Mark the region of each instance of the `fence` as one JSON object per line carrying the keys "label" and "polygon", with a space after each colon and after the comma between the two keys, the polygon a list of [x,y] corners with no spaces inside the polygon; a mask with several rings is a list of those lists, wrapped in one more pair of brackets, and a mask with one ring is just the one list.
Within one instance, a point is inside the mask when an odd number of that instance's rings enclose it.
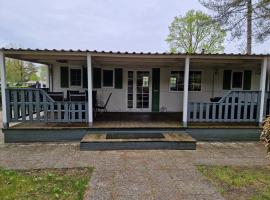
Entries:
{"label": "fence", "polygon": [[258,122],[259,111],[260,93],[259,91],[232,91],[225,95],[219,102],[190,102],[188,108],[188,118],[190,122]]}
{"label": "fence", "polygon": [[12,89],[7,89],[7,104],[8,122],[87,122],[88,116],[88,106],[87,102],[55,101],[44,91],[42,89],[28,88]]}

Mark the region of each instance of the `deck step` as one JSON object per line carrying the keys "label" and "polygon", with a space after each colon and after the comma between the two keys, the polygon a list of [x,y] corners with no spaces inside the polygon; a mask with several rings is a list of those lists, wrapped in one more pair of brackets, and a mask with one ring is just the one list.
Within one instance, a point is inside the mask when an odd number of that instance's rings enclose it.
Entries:
{"label": "deck step", "polygon": [[124,133],[96,133],[93,132],[86,134],[83,138],[80,143],[80,150],[156,150],[160,149],[175,150],[196,150],[196,140],[189,135],[185,132],[169,133],[155,133],[151,132],[139,133],[130,132]]}

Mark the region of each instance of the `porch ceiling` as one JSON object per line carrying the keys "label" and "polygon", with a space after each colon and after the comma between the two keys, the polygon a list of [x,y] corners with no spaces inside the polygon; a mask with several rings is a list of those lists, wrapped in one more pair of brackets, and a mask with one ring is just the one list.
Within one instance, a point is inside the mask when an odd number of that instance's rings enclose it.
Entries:
{"label": "porch ceiling", "polygon": [[[78,50],[43,50],[35,49],[37,50],[29,49],[2,49],[4,52],[6,57],[12,58],[38,63],[49,64],[73,61],[86,62],[87,57],[87,53],[91,53],[92,57],[92,61],[94,65],[105,65],[140,66],[148,66],[152,67],[169,66],[184,66],[184,60],[187,54],[158,53],[142,53],[114,52],[108,52],[100,51],[102,52],[84,50],[86,51]],[[261,64],[263,58],[270,55],[259,55],[251,54],[253,55],[233,54],[189,54],[191,61],[191,66],[199,66],[203,67],[216,66],[239,66],[244,65],[242,66],[252,65],[252,66]]]}
{"label": "porch ceiling", "polygon": [[197,59],[196,58],[191,60],[191,68],[192,66],[199,67],[238,67],[251,66],[255,67],[256,66],[260,67],[262,63],[262,60],[256,60],[238,59],[237,60],[233,59]]}
{"label": "porch ceiling", "polygon": [[156,58],[146,57],[142,58],[124,57],[93,57],[93,64],[96,65],[106,66],[113,65],[118,65],[130,67],[135,66],[157,67],[168,66],[184,66],[185,59],[183,58]]}

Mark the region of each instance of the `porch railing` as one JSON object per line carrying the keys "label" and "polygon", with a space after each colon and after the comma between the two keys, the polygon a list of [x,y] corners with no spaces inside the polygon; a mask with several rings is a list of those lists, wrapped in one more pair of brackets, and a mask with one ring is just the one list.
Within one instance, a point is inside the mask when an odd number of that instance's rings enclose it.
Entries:
{"label": "porch railing", "polygon": [[259,116],[260,91],[231,91],[217,102],[190,102],[188,106],[188,118],[190,122],[258,122]]}
{"label": "porch railing", "polygon": [[8,122],[87,122],[88,116],[88,106],[87,102],[55,101],[44,91],[42,89],[28,88],[11,88],[7,90],[7,106]]}

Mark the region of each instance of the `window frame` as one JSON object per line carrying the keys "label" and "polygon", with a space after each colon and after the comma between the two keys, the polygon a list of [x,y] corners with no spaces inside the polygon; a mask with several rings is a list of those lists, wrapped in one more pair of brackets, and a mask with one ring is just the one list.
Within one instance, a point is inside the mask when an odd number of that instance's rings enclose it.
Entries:
{"label": "window frame", "polygon": [[[183,85],[183,90],[171,90],[171,79],[173,76],[172,77],[172,72],[179,72],[181,73],[182,71],[183,75],[184,76],[184,70],[172,70],[170,71],[169,80],[169,92],[183,92],[184,90],[184,82]],[[202,78],[203,72],[200,70],[191,70],[193,71],[189,71],[189,76],[190,74],[190,73],[195,72],[199,72],[201,76],[200,89],[201,90],[190,90],[189,87],[190,84],[188,82],[188,91],[191,92],[202,92]],[[177,76],[176,78],[176,86],[177,84]],[[190,82],[190,77],[189,80]],[[184,78],[183,76],[183,80]]]}
{"label": "window frame", "polygon": [[[81,67],[79,68],[73,67],[69,67],[69,80],[70,78],[69,82],[69,86],[78,87],[82,87],[82,68]],[[80,85],[76,85],[72,84],[71,75],[71,71],[74,70],[80,70]]]}
{"label": "window frame", "polygon": [[[106,68],[102,69],[101,77],[102,87],[103,88],[114,88],[115,84],[114,82],[115,80],[115,72],[114,68]],[[104,86],[104,81],[103,83],[104,78],[103,75],[103,71],[112,71],[113,72],[112,77],[112,86]]]}
{"label": "window frame", "polygon": [[[178,72],[180,75],[182,72],[184,77],[184,71],[182,70],[172,70],[170,71],[169,82],[169,91],[172,92],[182,92],[184,89],[184,79],[183,82],[183,90],[177,90],[178,89],[176,88],[180,88],[180,84],[179,87],[177,87],[177,77],[172,75],[172,72]],[[176,78],[176,84],[175,82],[176,90],[173,90],[171,88],[171,78]]]}
{"label": "window frame", "polygon": [[[189,71],[189,80],[188,87],[188,91],[193,92],[201,92],[202,90],[202,71],[196,70],[192,71]],[[191,81],[190,76],[190,74],[191,72],[200,73],[200,90],[191,90],[189,89],[190,83],[190,79]],[[194,82],[192,83],[194,84]],[[194,89],[194,85],[193,86]]]}
{"label": "window frame", "polygon": [[[244,82],[244,71],[242,70],[232,70],[231,77],[231,90],[240,90],[238,89],[243,90]],[[239,74],[239,72],[242,73],[241,87],[233,87],[233,74],[238,72]]]}

